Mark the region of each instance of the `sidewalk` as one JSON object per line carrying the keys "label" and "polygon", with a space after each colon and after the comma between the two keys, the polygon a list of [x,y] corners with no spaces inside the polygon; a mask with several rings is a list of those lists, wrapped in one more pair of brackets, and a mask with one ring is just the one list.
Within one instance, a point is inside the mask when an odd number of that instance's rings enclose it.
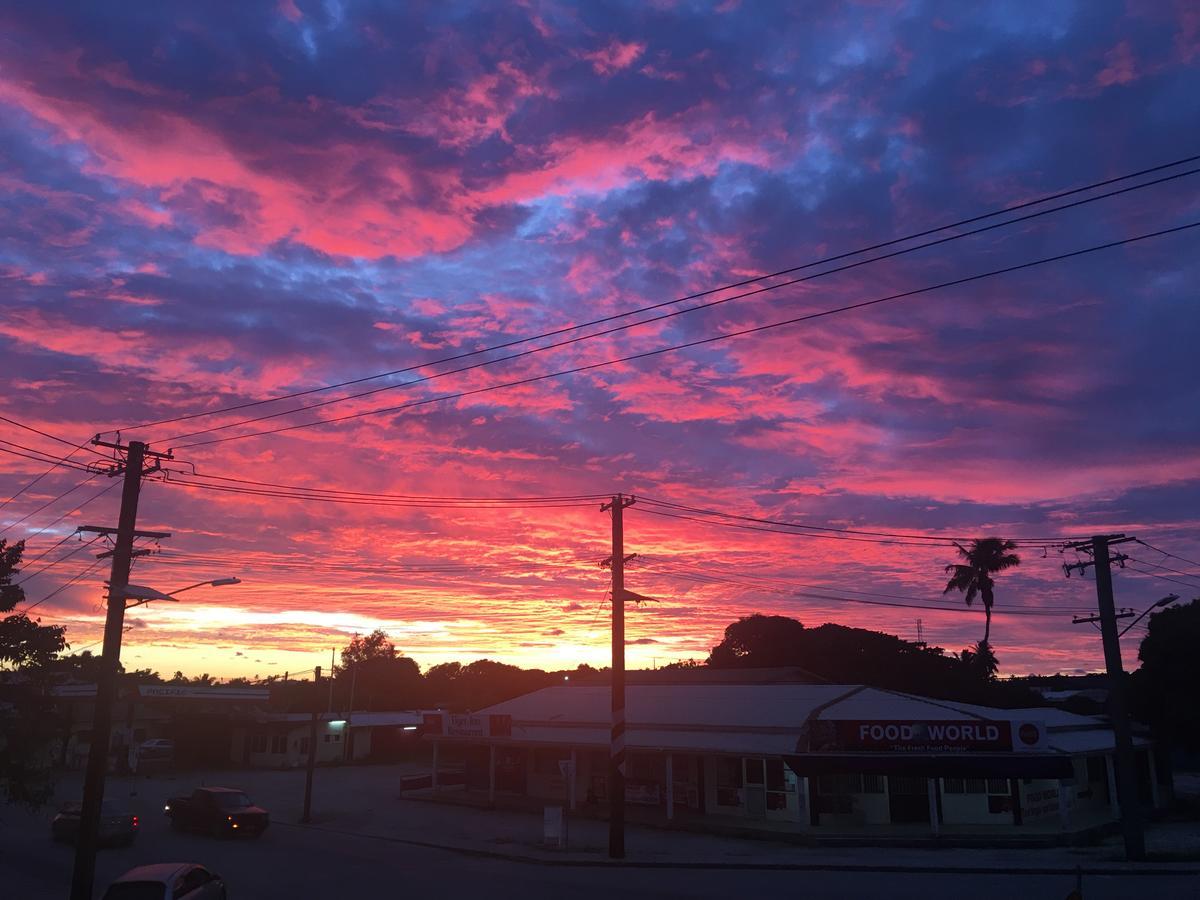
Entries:
{"label": "sidewalk", "polygon": [[[341,772],[328,771],[321,793],[331,790],[337,803],[314,802],[314,828],[540,865],[790,869],[988,873],[1070,874],[1078,867],[1091,874],[1200,874],[1200,823],[1158,823],[1146,835],[1152,862],[1126,863],[1119,837],[1107,839],[1095,847],[985,848],[854,846],[805,846],[776,840],[735,838],[627,824],[625,861],[607,860],[607,822],[579,817],[568,821],[568,849],[547,849],[542,844],[542,815],[505,809],[491,810],[433,799],[430,791],[400,798],[396,789],[377,789],[364,804],[354,790],[331,789]],[[299,821],[298,808],[295,815],[276,815],[273,821],[286,826]]]}

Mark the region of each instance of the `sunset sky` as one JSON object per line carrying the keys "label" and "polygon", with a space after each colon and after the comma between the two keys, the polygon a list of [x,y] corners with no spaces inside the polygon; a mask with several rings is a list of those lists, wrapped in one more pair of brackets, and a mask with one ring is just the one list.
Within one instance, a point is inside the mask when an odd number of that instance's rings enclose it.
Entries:
{"label": "sunset sky", "polygon": [[[1200,10],[1191,2],[879,2],[375,3],[287,0],[276,3],[10,3],[0,15],[0,415],[75,443],[110,429],[175,452],[177,469],[273,484],[434,497],[588,497],[617,491],[699,508],[853,531],[1049,539],[1113,531],[1132,533],[1175,557],[1131,544],[1134,563],[1116,575],[1117,605],[1141,609],[1170,592],[1199,595],[1200,491],[1200,228],[955,287],[621,364],[286,433],[200,443],[516,381],[863,301],[1200,221],[1200,175],[1192,175],[858,268],[409,387],[402,382],[601,330],[599,326],[447,364],[434,361],[697,293],[1200,153]],[[606,664],[609,520],[598,500],[461,507],[325,502],[149,482],[143,490],[139,527],[172,532],[161,551],[138,559],[132,581],[164,590],[235,574],[243,585],[194,591],[129,614],[125,666],[253,677],[309,670],[352,636],[381,626],[420,665],[485,658],[552,668]],[[662,600],[628,612],[631,667],[704,656],[730,621],[757,611],[884,630],[958,651],[983,636],[983,612],[941,592],[953,549],[942,543],[786,535],[660,515],[669,509],[641,501],[626,513],[629,588]],[[1095,607],[1095,582],[1062,574],[1075,555],[1025,546],[1021,568],[1001,576],[992,639],[1003,673],[1092,671],[1103,663],[1098,632],[1070,617]],[[1,538],[28,537],[26,576],[80,546],[61,539],[82,524],[115,525],[120,487],[102,475],[49,504],[87,475],[60,467],[0,510]],[[65,624],[75,650],[99,641],[105,568],[97,542],[24,584],[44,623]],[[274,404],[151,427],[133,426],[412,367],[409,372]],[[68,446],[0,421],[0,448],[60,457]],[[0,497],[8,498],[48,465],[0,453]],[[373,396],[193,437],[192,432],[385,386]]]}

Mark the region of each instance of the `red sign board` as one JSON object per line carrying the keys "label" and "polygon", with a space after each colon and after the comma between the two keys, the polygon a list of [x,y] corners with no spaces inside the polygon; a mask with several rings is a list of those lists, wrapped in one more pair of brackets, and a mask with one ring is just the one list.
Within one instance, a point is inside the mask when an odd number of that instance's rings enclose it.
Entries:
{"label": "red sign board", "polygon": [[951,721],[919,721],[844,720],[836,722],[838,749],[852,751],[911,751],[942,752],[983,751],[1010,751],[1014,749],[1011,723],[1006,721],[967,720]]}

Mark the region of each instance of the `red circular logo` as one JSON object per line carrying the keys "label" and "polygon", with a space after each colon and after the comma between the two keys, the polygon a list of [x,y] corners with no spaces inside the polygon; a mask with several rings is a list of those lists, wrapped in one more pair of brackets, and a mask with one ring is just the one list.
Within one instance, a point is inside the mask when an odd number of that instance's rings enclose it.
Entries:
{"label": "red circular logo", "polygon": [[1018,734],[1019,739],[1023,744],[1031,746],[1038,744],[1040,737],[1040,730],[1036,725],[1029,723],[1024,723],[1019,727]]}

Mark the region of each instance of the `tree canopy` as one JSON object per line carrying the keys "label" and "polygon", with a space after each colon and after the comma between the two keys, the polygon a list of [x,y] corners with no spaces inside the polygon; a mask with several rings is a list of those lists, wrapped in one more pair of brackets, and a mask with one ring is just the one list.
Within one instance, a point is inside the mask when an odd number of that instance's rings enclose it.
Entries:
{"label": "tree canopy", "polygon": [[1136,716],[1151,725],[1158,737],[1193,753],[1200,752],[1200,706],[1196,701],[1196,686],[1200,684],[1200,654],[1196,651],[1200,643],[1200,598],[1189,603],[1166,608],[1150,615],[1147,634],[1140,646],[1138,656],[1142,666],[1131,676],[1134,712]]}

